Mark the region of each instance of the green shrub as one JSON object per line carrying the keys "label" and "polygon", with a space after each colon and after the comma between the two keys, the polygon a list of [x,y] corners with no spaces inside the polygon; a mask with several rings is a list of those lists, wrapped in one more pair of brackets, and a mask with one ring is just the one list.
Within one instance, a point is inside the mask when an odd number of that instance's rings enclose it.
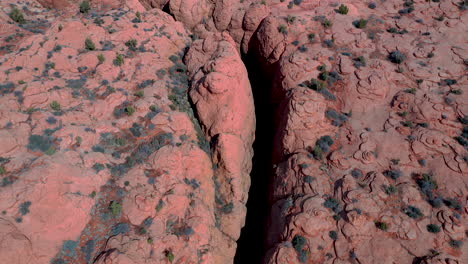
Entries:
{"label": "green shrub", "polygon": [[407,206],[407,207],[403,209],[403,212],[413,219],[417,219],[423,216],[423,214],[419,208],[412,206]]}
{"label": "green shrub", "polygon": [[100,54],[97,56],[99,63],[100,64],[104,63],[105,59],[105,56],[102,54]]}
{"label": "green shrub", "polygon": [[132,40],[128,40],[125,44],[129,49],[129,50],[134,51],[136,51],[137,47],[137,40],[135,39],[130,39]]}
{"label": "green shrub", "polygon": [[111,210],[112,215],[117,216],[119,216],[121,212],[122,208],[122,205],[120,203],[113,201],[112,201],[109,207],[110,212]]}
{"label": "green shrub", "polygon": [[307,239],[300,235],[297,235],[293,238],[292,243],[292,244],[298,255],[298,259],[303,263],[306,263],[309,255],[309,251],[305,248],[307,243]]}
{"label": "green shrub", "polygon": [[338,10],[338,13],[345,15],[348,14],[349,9],[346,5],[342,4],[341,4]]}
{"label": "green shrub", "polygon": [[357,28],[358,28],[362,29],[366,27],[367,25],[367,23],[368,21],[364,19],[360,19],[355,21],[354,20],[353,25]]}
{"label": "green shrub", "polygon": [[37,150],[41,151],[45,153],[50,153],[55,152],[55,149],[52,140],[52,138],[48,136],[34,135],[34,134],[29,137],[29,142],[27,146],[27,148],[34,151]]}
{"label": "green shrub", "polygon": [[130,116],[137,111],[136,110],[133,106],[129,106],[125,108],[125,112],[126,112],[128,116]]}
{"label": "green shrub", "polygon": [[338,233],[335,231],[330,231],[329,233],[329,237],[333,240],[337,240],[338,238]]}
{"label": "green shrub", "polygon": [[293,23],[295,22],[296,18],[295,16],[288,15],[286,19],[287,22],[292,24]]}
{"label": "green shrub", "polygon": [[135,92],[134,95],[140,98],[144,97],[144,91],[140,91],[142,90]]}
{"label": "green shrub", "polygon": [[433,233],[438,233],[442,230],[441,229],[438,225],[433,224],[429,224],[428,226],[427,224],[427,231]]}
{"label": "green shrub", "polygon": [[168,261],[171,263],[173,262],[175,257],[172,251],[168,250],[166,250],[165,253],[165,255]]}
{"label": "green shrub", "polygon": [[26,21],[22,12],[22,11],[15,7],[14,6],[9,14],[9,17],[14,21],[20,24],[22,24],[26,22]]}
{"label": "green shrub", "polygon": [[384,190],[386,194],[391,195],[395,193],[396,193],[397,189],[394,185],[390,185],[388,186],[384,185]]}
{"label": "green shrub", "polygon": [[383,231],[387,231],[388,229],[388,224],[384,222],[378,221],[376,221],[375,224],[375,226],[379,229]]}
{"label": "green shrub", "polygon": [[115,66],[121,66],[124,62],[124,58],[122,54],[118,54],[114,60],[113,62]]}
{"label": "green shrub", "polygon": [[389,55],[389,60],[394,63],[399,64],[403,62],[406,58],[405,54],[397,50],[392,52]]}
{"label": "green shrub", "polygon": [[61,106],[59,102],[55,101],[52,101],[50,104],[51,109],[55,111],[59,111],[61,110]]}
{"label": "green shrub", "polygon": [[95,43],[91,40],[93,39],[87,38],[86,37],[85,44],[85,48],[88,50],[92,51],[96,49]]}
{"label": "green shrub", "polygon": [[86,0],[82,2],[81,3],[79,7],[80,12],[86,14],[90,11],[91,8],[90,3],[88,0]]}
{"label": "green shrub", "polygon": [[341,206],[338,200],[330,197],[331,198],[327,198],[324,203],[323,206],[327,208],[332,209],[335,213],[339,213],[341,210]]}
{"label": "green shrub", "polygon": [[281,25],[279,26],[278,27],[278,32],[279,32],[285,35],[288,34],[288,31],[286,26],[285,25]]}
{"label": "green shrub", "polygon": [[322,26],[326,28],[330,28],[333,24],[329,19],[324,19],[322,22]]}

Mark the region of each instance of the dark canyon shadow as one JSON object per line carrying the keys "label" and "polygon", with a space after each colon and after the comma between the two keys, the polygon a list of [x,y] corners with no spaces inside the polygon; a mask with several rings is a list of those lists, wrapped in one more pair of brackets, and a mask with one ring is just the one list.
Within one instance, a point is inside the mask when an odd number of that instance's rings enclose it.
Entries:
{"label": "dark canyon shadow", "polygon": [[274,128],[274,106],[270,103],[271,91],[271,79],[266,76],[254,55],[247,55],[243,59],[248,71],[253,93],[254,99],[256,119],[256,132],[255,141],[253,146],[254,150],[253,165],[251,176],[251,184],[247,206],[246,224],[242,230],[240,238],[237,242],[237,250],[234,262],[235,264],[256,263],[262,263],[265,252],[264,243],[267,230],[266,231],[270,208],[268,200],[268,196],[271,174],[272,176],[271,161],[273,148]]}

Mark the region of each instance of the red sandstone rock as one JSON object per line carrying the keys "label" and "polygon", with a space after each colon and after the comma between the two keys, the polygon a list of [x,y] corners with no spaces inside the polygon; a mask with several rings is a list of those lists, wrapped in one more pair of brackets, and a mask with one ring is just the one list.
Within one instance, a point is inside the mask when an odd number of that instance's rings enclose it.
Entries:
{"label": "red sandstone rock", "polygon": [[[232,263],[246,214],[249,187],[255,124],[252,90],[241,56],[257,59],[253,68],[272,80],[269,88],[275,108],[275,134],[269,204],[270,210],[264,263],[468,263],[466,236],[467,216],[467,80],[466,5],[458,0],[432,1],[397,1],[369,2],[287,1],[92,0],[88,14],[79,13],[79,1],[45,0],[22,2],[8,0],[0,2],[0,213],[0,258],[6,263]],[[8,16],[15,6],[23,11],[25,22]],[[341,3],[348,7],[347,15],[337,12]],[[164,9],[175,18],[157,9]]]}
{"label": "red sandstone rock", "polygon": [[[0,257],[11,264],[40,263],[167,263],[224,263],[232,261],[235,251],[235,242],[244,223],[254,131],[253,101],[247,74],[233,41],[228,35],[219,40],[219,49],[207,51],[197,50],[196,45],[186,59],[189,71],[182,60],[185,47],[190,45],[189,33],[183,25],[160,10],[138,13],[125,9],[102,13],[97,2],[92,2],[93,16],[79,14],[66,18],[52,17],[43,34],[27,34],[2,57],[0,113],[1,196]],[[209,145],[188,102],[189,78],[194,79],[193,73],[204,67],[213,69],[204,82],[213,94],[209,107],[198,104],[202,123],[208,139],[218,140],[213,149],[217,159],[213,160]],[[213,162],[219,166],[220,190],[215,188]],[[223,194],[225,213],[215,199],[225,189],[232,189],[232,193]],[[52,2],[59,9],[64,2]],[[201,91],[205,88],[193,86],[193,90]],[[2,37],[12,31],[7,28]],[[229,184],[226,177],[234,179]],[[26,20],[32,19],[25,13]]]}

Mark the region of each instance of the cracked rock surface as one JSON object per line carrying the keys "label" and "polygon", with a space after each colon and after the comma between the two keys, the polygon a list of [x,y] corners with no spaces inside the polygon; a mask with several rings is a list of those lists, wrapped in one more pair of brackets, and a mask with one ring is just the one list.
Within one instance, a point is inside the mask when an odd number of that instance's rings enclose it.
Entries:
{"label": "cracked rock surface", "polygon": [[[0,249],[1,262],[16,264],[43,263],[61,264],[88,263],[111,264],[174,263],[234,263],[238,240],[248,244],[268,264],[314,263],[353,264],[393,263],[468,264],[467,235],[468,159],[467,2],[458,0],[389,0],[383,1],[277,0],[256,1],[246,0],[94,0],[90,1],[46,0],[21,1],[5,0],[0,3]],[[251,174],[253,154],[272,160],[266,172],[268,198],[264,237],[249,241],[256,234],[245,234],[246,216],[259,208],[247,207],[247,201],[259,197],[248,190],[259,175]],[[267,136],[255,134],[256,121],[268,116],[255,116],[255,105],[272,105],[273,111],[267,113],[272,120],[272,153],[253,147],[255,138]],[[239,263],[251,263],[248,254]]]}

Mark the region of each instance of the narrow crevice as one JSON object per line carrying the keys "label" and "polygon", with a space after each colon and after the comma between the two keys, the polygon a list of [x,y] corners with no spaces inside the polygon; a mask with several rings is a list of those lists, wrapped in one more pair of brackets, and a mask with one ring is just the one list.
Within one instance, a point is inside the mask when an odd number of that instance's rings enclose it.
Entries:
{"label": "narrow crevice", "polygon": [[274,133],[274,112],[275,108],[271,103],[271,79],[266,77],[266,75],[260,71],[256,56],[252,55],[247,55],[243,60],[248,72],[254,98],[256,121],[256,134],[253,146],[254,151],[253,164],[251,175],[251,184],[247,206],[247,213],[245,226],[241,231],[241,235],[237,243],[237,250],[234,262],[235,264],[252,263],[262,263],[265,252],[264,242],[267,233],[266,224],[268,221],[270,205],[268,200],[270,180],[272,173],[271,161],[272,157]]}
{"label": "narrow crevice", "polygon": [[177,20],[175,17],[171,12],[170,7],[170,1],[168,1],[163,7],[161,10],[166,13],[172,16],[174,19],[174,20],[178,21]]}

